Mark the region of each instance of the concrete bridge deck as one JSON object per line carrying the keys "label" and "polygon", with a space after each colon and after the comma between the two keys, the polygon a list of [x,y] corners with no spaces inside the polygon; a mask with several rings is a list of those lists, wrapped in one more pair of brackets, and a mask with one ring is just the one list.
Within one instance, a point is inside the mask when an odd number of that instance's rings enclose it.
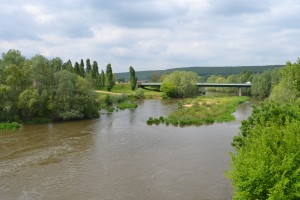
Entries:
{"label": "concrete bridge deck", "polygon": [[[239,83],[196,83],[195,85],[199,87],[228,87],[243,88],[249,88],[253,85],[250,83],[243,83],[245,84]],[[150,83],[144,82],[146,83],[140,83],[139,82],[138,87],[144,88],[145,87],[159,87],[163,84],[161,83]]]}

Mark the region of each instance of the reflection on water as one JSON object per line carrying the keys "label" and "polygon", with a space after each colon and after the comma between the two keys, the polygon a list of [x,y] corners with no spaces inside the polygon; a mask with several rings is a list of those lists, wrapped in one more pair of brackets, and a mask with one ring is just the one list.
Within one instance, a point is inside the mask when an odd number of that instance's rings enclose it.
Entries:
{"label": "reflection on water", "polygon": [[229,183],[223,175],[229,161],[228,153],[231,149],[230,143],[233,137],[238,131],[240,121],[248,116],[251,108],[251,104],[243,104],[235,114],[237,120],[233,122],[197,127],[187,127],[183,128],[163,125],[157,126],[149,126],[144,122],[151,116],[156,116],[166,115],[173,109],[177,107],[177,103],[171,104],[155,100],[146,100],[140,103],[137,111],[121,111],[111,114],[103,115],[98,119],[44,125],[24,126],[20,131],[0,133],[0,199],[131,199],[231,199],[231,188]]}

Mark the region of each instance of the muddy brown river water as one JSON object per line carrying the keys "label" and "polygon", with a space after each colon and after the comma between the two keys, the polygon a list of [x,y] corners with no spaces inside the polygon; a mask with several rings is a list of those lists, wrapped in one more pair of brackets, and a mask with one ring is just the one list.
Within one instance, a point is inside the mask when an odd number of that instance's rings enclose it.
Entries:
{"label": "muddy brown river water", "polygon": [[196,127],[192,126],[183,128],[171,126],[159,125],[148,126],[145,122],[150,117],[166,116],[169,112],[177,107],[177,103],[171,104],[156,100],[146,100],[139,103],[139,107],[134,111],[121,111],[110,114],[103,114],[99,119],[49,124],[26,126],[17,131],[0,132],[0,199],[7,200],[47,199],[52,200],[68,199],[73,200],[93,199],[108,200],[224,200],[231,199],[232,189],[229,182],[224,176],[224,171],[228,168],[229,158],[228,152],[233,150],[230,144],[233,136],[238,132],[241,120],[247,118],[251,111],[251,104],[247,103],[240,105],[235,115],[237,119],[233,122]]}

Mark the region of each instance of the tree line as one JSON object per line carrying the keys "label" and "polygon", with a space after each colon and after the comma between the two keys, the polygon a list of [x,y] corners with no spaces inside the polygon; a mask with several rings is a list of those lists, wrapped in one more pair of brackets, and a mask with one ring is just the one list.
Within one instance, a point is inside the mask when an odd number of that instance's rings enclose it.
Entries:
{"label": "tree line", "polygon": [[65,63],[59,58],[48,59],[41,55],[34,56],[30,59],[26,59],[19,50],[10,50],[2,55],[0,61],[0,122],[24,122],[32,120],[64,120],[88,118],[98,117],[100,100],[94,90],[106,88],[109,92],[115,84],[115,77],[112,70],[111,64],[106,65],[106,73],[103,69],[99,74],[98,62],[94,61],[91,63],[88,58],[85,63],[82,58],[79,64],[77,61],[73,66],[70,60]]}
{"label": "tree line", "polygon": [[256,93],[259,88],[262,92],[259,94],[268,98],[259,106],[255,106],[250,117],[246,120],[242,121],[239,134],[231,141],[236,151],[230,154],[231,158],[230,170],[226,173],[231,181],[234,188],[233,199],[287,199],[292,200],[300,199],[300,102],[300,61],[299,59],[294,63],[288,62],[285,67],[279,70],[265,72],[253,78],[253,82],[257,85]]}
{"label": "tree line", "polygon": [[[163,93],[163,97],[169,98],[186,97],[190,97],[195,95],[201,92],[194,84],[198,82],[215,83],[243,83],[252,82],[252,88],[243,88],[243,94],[253,96],[253,97],[263,99],[269,97],[274,86],[280,81],[282,74],[283,68],[275,68],[273,69],[267,70],[261,73],[256,74],[249,71],[244,71],[243,73],[226,76],[220,75],[212,75],[208,77],[198,76],[198,74],[194,72],[180,71],[175,71],[170,74],[166,74],[159,78],[162,83],[161,90],[164,94]],[[206,91],[218,92],[231,93],[235,93],[239,91],[235,88],[225,88],[213,87],[211,88],[206,88]]]}

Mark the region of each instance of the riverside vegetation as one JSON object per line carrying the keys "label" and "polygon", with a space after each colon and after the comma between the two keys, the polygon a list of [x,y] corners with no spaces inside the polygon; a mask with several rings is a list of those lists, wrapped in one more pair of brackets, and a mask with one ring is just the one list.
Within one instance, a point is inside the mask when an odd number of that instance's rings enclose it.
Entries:
{"label": "riverside vegetation", "polygon": [[267,86],[272,89],[269,97],[260,107],[254,107],[252,114],[247,120],[243,121],[238,135],[234,137],[232,144],[235,148],[234,152],[230,153],[231,161],[230,168],[226,175],[231,181],[234,188],[233,199],[266,199],[273,200],[277,199],[286,200],[293,200],[300,199],[300,102],[300,61],[299,59],[294,63],[288,62],[286,66],[280,70],[279,79],[276,84]]}
{"label": "riverside vegetation", "polygon": [[157,124],[163,123],[167,125],[171,124],[176,126],[180,125],[181,126],[196,125],[211,124],[215,122],[226,122],[231,121],[235,119],[232,113],[235,111],[238,104],[248,101],[250,99],[247,97],[221,97],[217,98],[201,97],[196,98],[183,100],[178,102],[178,109],[175,111],[170,113],[168,117],[161,116],[157,118],[150,117],[147,121],[147,125]]}

